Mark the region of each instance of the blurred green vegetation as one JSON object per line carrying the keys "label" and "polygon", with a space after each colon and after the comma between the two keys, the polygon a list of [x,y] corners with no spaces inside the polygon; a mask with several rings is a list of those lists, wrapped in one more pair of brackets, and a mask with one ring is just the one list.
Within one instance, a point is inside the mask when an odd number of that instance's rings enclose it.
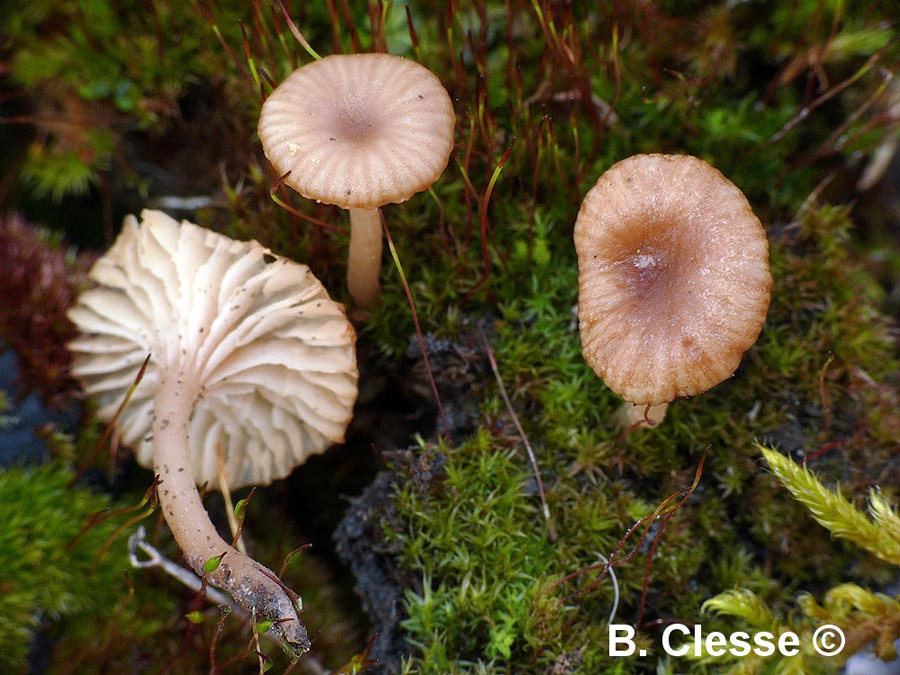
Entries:
{"label": "blurred green vegetation", "polygon": [[[382,49],[416,59],[436,72],[453,96],[458,118],[456,147],[446,172],[429,192],[383,210],[425,332],[459,344],[483,329],[514,410],[509,410],[487,368],[481,370],[476,407],[478,430],[460,443],[430,438],[418,447],[423,457],[445,457],[445,474],[426,491],[399,477],[393,501],[401,522],[383,521],[403,573],[421,580],[405,596],[408,673],[526,673],[723,672],[727,665],[671,660],[659,651],[659,628],[674,620],[729,626],[727,615],[700,615],[705,601],[723,592],[751,593],[781,618],[792,615],[795,595],[852,582],[872,593],[896,578],[896,568],[826,535],[761,465],[756,440],[807,461],[825,482],[841,482],[845,496],[859,504],[876,483],[897,503],[899,427],[896,341],[885,312],[895,306],[898,261],[896,193],[886,209],[875,190],[860,191],[855,183],[898,136],[898,37],[893,4],[820,0],[725,2],[568,3],[545,0],[285,3],[294,22],[319,54]],[[296,214],[278,207],[269,196],[277,180],[254,136],[260,102],[272,85],[310,57],[294,39],[277,3],[92,0],[72,4],[43,0],[22,4],[3,18],[4,54],[18,122],[31,133],[0,188],[28,216],[99,242],[123,212],[165,198],[204,197],[201,207],[184,210],[192,219],[242,238],[252,237],[309,265],[344,300],[345,213],[277,189]],[[733,378],[704,395],[673,403],[662,427],[622,436],[613,419],[620,404],[582,361],[575,317],[577,275],[571,230],[583,194],[613,162],[639,152],[688,152],[711,162],[744,191],[769,233],[774,290],[767,326]],[[359,334],[365,373],[399,378],[415,327],[406,294],[386,254],[381,304]],[[647,658],[609,659],[605,627],[613,600],[611,576],[599,577],[598,563],[613,556],[619,592],[617,622],[639,625]],[[681,507],[619,544],[631,526],[672,495],[684,494],[705,456],[699,484]],[[550,518],[545,523],[535,481],[512,415],[520,419],[540,467]],[[180,625],[163,632],[161,663],[177,662]],[[775,672],[779,665],[761,662],[745,672]],[[71,210],[79,193],[87,193],[90,205]],[[291,549],[297,542],[268,541],[273,550]]]}
{"label": "blurred green vegetation", "polygon": [[79,535],[91,516],[111,507],[109,500],[95,491],[68,486],[74,475],[62,467],[49,465],[38,468],[11,468],[0,472],[0,557],[0,666],[21,672],[26,663],[35,631],[44,621],[64,619],[66,626],[73,629],[90,617],[112,615],[128,594],[124,572],[127,565],[124,546],[105,549],[104,545],[118,524],[111,520]]}

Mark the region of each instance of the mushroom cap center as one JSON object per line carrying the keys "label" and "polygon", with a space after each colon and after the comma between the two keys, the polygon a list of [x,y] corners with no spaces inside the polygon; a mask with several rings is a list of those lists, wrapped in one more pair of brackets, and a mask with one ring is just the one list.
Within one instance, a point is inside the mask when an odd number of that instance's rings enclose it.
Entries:
{"label": "mushroom cap center", "polygon": [[354,145],[365,146],[377,141],[384,133],[385,121],[380,111],[369,104],[360,96],[352,94],[347,94],[331,108],[330,114],[332,133],[329,139]]}
{"label": "mushroom cap center", "polygon": [[621,265],[627,287],[635,294],[645,293],[656,296],[661,285],[659,281],[660,277],[665,276],[670,264],[670,257],[665,251],[661,250],[650,244],[645,244],[638,247],[622,261]]}
{"label": "mushroom cap center", "polygon": [[613,284],[621,295],[621,302],[627,307],[630,316],[651,322],[661,317],[691,311],[684,301],[696,291],[697,278],[704,275],[699,261],[705,254],[709,243],[700,240],[684,229],[678,218],[658,219],[644,217],[633,221],[630,226],[611,233],[603,251],[598,249],[594,259],[598,269],[606,269]]}

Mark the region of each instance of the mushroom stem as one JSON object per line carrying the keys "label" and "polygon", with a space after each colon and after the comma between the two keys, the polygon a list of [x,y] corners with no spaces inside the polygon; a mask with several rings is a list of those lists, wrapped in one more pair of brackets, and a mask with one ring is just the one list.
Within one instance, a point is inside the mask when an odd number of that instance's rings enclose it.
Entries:
{"label": "mushroom stem", "polygon": [[640,428],[652,428],[659,425],[664,420],[669,403],[664,403],[653,405],[638,405],[625,401],[614,414],[617,426],[627,432],[633,431]]}
{"label": "mushroom stem", "polygon": [[351,231],[348,257],[347,280],[350,294],[359,309],[368,310],[376,304],[380,291],[379,279],[383,246],[381,218],[380,208],[370,209],[350,208]]}
{"label": "mushroom stem", "polygon": [[[190,463],[189,438],[190,421],[194,405],[201,393],[196,377],[183,366],[162,373],[155,399],[155,413],[152,430],[154,442],[154,467],[160,479],[158,494],[165,518],[187,562],[199,576],[205,575],[209,583],[230,593],[236,602],[259,621],[265,620],[273,622],[271,628],[292,654],[299,656],[310,649],[308,634],[297,614],[297,607],[289,591],[272,571],[238,551],[222,539],[211,522],[200,497]],[[207,562],[218,558],[219,562],[213,571],[206,571]]]}

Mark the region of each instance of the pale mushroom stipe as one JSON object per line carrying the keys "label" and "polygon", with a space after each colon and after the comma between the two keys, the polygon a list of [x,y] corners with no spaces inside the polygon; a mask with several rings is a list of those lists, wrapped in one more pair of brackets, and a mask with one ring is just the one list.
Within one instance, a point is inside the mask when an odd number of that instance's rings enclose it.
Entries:
{"label": "pale mushroom stipe", "polygon": [[404,58],[381,53],[328,56],[303,66],[286,78],[263,103],[257,130],[266,156],[287,185],[307,198],[349,209],[351,225],[347,278],[349,292],[356,306],[366,311],[376,303],[380,291],[379,278],[383,245],[380,206],[406,201],[418,192],[428,189],[444,171],[453,147],[455,116],[449,95],[438,78],[425,67]]}
{"label": "pale mushroom stipe", "polygon": [[340,305],[334,302],[307,267],[274,254],[255,241],[239,242],[187,222],[179,223],[160,211],[143,211],[140,223],[133,215],[126,218],[122,232],[108,252],[96,262],[89,274],[96,286],[84,292],[68,314],[82,334],[68,346],[74,355],[73,374],[98,403],[99,418],[111,421],[147,355],[151,357],[145,373],[117,423],[120,440],[135,448],[138,461],[159,474],[158,495],[163,514],[189,565],[213,585],[229,592],[252,616],[272,622],[272,630],[295,655],[309,650],[309,639],[298,615],[298,599],[270,570],[237,550],[219,536],[202,504],[197,485],[219,486],[217,445],[223,454],[226,479],[230,488],[270,482],[285,476],[308,457],[342,441],[357,395],[355,334]]}
{"label": "pale mushroom stipe", "polygon": [[704,392],[734,374],[745,351],[755,343],[766,319],[772,286],[765,231],[741,191],[710,164],[690,155],[637,155],[618,162],[602,174],[581,205],[574,230],[579,272],[578,314],[583,357],[610,389],[632,404],[657,405]]}

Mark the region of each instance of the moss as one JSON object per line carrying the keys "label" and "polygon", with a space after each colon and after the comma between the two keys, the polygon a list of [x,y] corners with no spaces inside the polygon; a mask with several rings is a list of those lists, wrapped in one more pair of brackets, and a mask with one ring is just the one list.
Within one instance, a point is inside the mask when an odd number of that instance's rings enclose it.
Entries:
{"label": "moss", "polygon": [[[414,642],[422,645],[420,672],[474,672],[459,661],[515,663],[532,654],[538,645],[528,643],[547,616],[563,610],[545,597],[539,582],[548,573],[544,566],[552,556],[552,545],[539,515],[539,508],[533,494],[527,494],[528,477],[525,462],[516,462],[515,453],[493,447],[492,438],[484,431],[450,453],[441,487],[446,499],[422,501],[421,495],[409,486],[395,497],[399,513],[417,527],[413,536],[397,534],[403,542],[403,564],[423,571],[423,591],[408,594],[409,617],[403,624]],[[477,482],[470,480],[473,472],[480,477]]]}
{"label": "moss", "polygon": [[[500,371],[538,456],[559,541],[548,543],[525,457],[507,449],[521,446],[500,397],[490,394],[482,407],[492,430],[482,429],[476,440],[448,452],[448,476],[437,497],[418,498],[405,490],[396,501],[409,521],[403,564],[423,573],[425,594],[409,596],[409,638],[422,649],[420,672],[442,672],[457,660],[492,661],[498,672],[538,672],[555,658],[588,645],[583,662],[609,669],[597,623],[610,599],[607,588],[569,605],[556,585],[568,573],[596,564],[598,552],[608,556],[625,530],[668,495],[686,487],[705,447],[710,450],[699,488],[666,529],[650,571],[646,611],[655,618],[691,617],[709,594],[736,585],[749,586],[775,601],[799,583],[836,583],[856,556],[852,549],[806,535],[805,515],[758,467],[753,438],[766,437],[816,457],[822,467],[838,469],[847,484],[892,473],[891,442],[879,442],[879,432],[869,426],[868,404],[878,393],[862,382],[880,382],[897,368],[887,323],[876,310],[883,294],[851,256],[847,238],[851,225],[845,208],[813,209],[773,241],[772,257],[776,288],[767,326],[758,345],[748,353],[737,376],[704,395],[673,404],[662,427],[622,437],[610,418],[619,404],[582,362],[573,313],[576,272],[561,253],[553,267],[532,266],[531,282],[500,307],[492,339]],[[618,569],[625,621],[635,621],[644,575],[644,557]],[[491,570],[489,582],[476,587],[495,604],[478,604],[463,590],[481,570]],[[841,448],[834,465],[818,451],[832,443]],[[523,593],[515,582],[520,571],[528,581],[529,593]],[[510,652],[498,651],[498,635],[509,641]],[[498,561],[485,542],[501,542]],[[508,609],[507,590],[516,597],[515,611]],[[528,623],[509,618],[529,615]]]}
{"label": "moss", "polygon": [[24,665],[36,631],[48,622],[64,621],[74,627],[87,618],[109,613],[118,603],[125,589],[125,572],[127,565],[123,546],[102,551],[115,526],[113,522],[94,527],[77,539],[82,527],[92,515],[110,507],[108,499],[89,489],[69,487],[72,473],[55,465],[26,469],[9,468],[0,473],[0,519],[4,524],[0,536],[0,587],[0,662],[7,668],[19,669]]}
{"label": "moss", "polygon": [[8,65],[13,79],[29,90],[35,113],[29,117],[39,130],[21,171],[36,196],[61,200],[64,196],[85,193],[90,185],[99,185],[101,173],[112,169],[116,154],[120,171],[122,156],[116,151],[130,125],[161,129],[176,115],[176,102],[196,76],[211,76],[223,61],[213,50],[214,38],[205,31],[202,15],[175,3],[116,3],[105,0],[93,0],[76,6],[52,2],[20,3],[3,18],[3,29],[14,49]]}
{"label": "moss", "polygon": [[[801,612],[778,617],[757,594],[747,588],[727,590],[703,603],[702,612],[736,619],[732,624],[752,636],[763,630],[777,636],[789,630],[801,636],[799,653],[792,656],[774,654],[767,664],[780,672],[837,672],[847,657],[871,645],[876,656],[892,662],[897,654],[893,644],[900,624],[900,602],[884,594],[876,593],[854,584],[844,583],[829,589],[820,605],[811,593],[803,593],[795,600]],[[772,449],[759,446],[760,450],[771,470],[798,501],[806,507],[819,524],[836,537],[849,540],[879,558],[896,565],[900,562],[900,520],[892,505],[874,490],[870,494],[869,516],[854,508],[840,493],[827,489],[813,473]],[[820,630],[833,630],[836,625],[847,643],[842,652],[824,657],[812,646],[817,644],[815,636]],[[741,662],[727,656],[714,658],[705,652],[695,657],[701,662],[730,664],[729,673],[759,672],[763,666],[759,658]]]}

